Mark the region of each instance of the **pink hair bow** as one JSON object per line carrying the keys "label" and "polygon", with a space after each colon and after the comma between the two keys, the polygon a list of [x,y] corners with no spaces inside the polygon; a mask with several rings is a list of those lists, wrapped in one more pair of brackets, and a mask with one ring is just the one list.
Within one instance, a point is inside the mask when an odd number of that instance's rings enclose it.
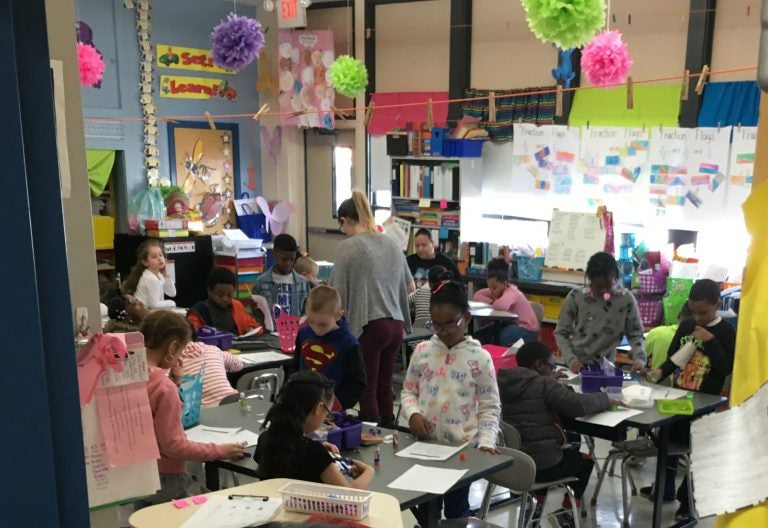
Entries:
{"label": "pink hair bow", "polygon": [[81,406],[87,405],[93,396],[103,372],[108,367],[118,372],[122,372],[123,366],[120,360],[125,358],[128,353],[124,337],[119,334],[96,334],[89,342],[81,348],[77,358],[79,394]]}

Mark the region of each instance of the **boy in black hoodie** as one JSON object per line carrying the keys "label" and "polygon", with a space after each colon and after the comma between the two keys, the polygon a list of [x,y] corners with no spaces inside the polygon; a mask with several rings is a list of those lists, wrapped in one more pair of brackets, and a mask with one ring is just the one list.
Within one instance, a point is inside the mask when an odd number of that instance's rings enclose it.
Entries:
{"label": "boy in black hoodie", "polygon": [[321,285],[312,289],[307,300],[307,324],[301,327],[297,335],[293,366],[293,371],[310,370],[320,372],[335,383],[334,391],[337,401],[334,405],[334,411],[349,409],[358,403],[367,384],[366,375],[358,342],[350,331],[341,306],[341,299],[338,291],[330,286]]}
{"label": "boy in black hoodie", "polygon": [[[688,305],[692,317],[681,322],[669,348],[667,359],[659,369],[652,370],[647,374],[650,380],[659,382],[674,372],[674,384],[677,388],[717,395],[722,391],[727,376],[732,373],[735,350],[735,328],[716,314],[720,304],[720,288],[716,282],[708,279],[702,279],[694,283],[689,294]],[[676,514],[676,520],[687,520],[690,516],[690,506],[687,493],[687,483],[685,478],[676,493],[680,506]],[[673,501],[674,482],[677,465],[677,457],[668,457],[664,500]],[[687,445],[690,437],[689,430],[690,422],[685,422],[672,427],[670,434],[670,441]],[[650,487],[641,489],[641,495],[653,497],[652,491]]]}
{"label": "boy in black hoodie", "polygon": [[[590,415],[607,410],[612,403],[604,392],[585,394],[577,393],[558,381],[553,374],[555,367],[551,348],[540,342],[530,342],[523,345],[516,355],[518,368],[499,370],[497,376],[502,406],[502,419],[517,429],[521,436],[521,450],[533,457],[537,468],[536,481],[549,481],[567,477],[576,477],[580,480],[571,486],[579,505],[593,469],[593,461],[576,448],[567,446],[567,440],[560,422],[559,414],[572,418]],[[571,516],[568,512],[556,512],[559,519]],[[570,508],[570,504],[563,503],[564,510]]]}

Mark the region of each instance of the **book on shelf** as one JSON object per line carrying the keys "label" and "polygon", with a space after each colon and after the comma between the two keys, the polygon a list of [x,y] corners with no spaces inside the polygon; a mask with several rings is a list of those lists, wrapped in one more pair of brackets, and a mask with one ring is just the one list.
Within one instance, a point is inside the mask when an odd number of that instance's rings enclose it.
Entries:
{"label": "book on shelf", "polygon": [[458,166],[427,166],[415,164],[395,163],[392,169],[392,176],[391,189],[393,197],[426,198],[434,200],[458,200],[460,196],[459,191],[459,179]]}

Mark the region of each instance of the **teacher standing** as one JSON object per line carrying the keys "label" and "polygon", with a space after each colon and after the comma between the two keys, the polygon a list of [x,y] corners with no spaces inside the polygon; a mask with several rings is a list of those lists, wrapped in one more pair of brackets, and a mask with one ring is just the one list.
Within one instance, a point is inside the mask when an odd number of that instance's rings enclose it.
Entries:
{"label": "teacher standing", "polygon": [[428,229],[421,228],[416,231],[414,239],[414,245],[415,253],[407,257],[407,261],[410,272],[418,288],[427,284],[429,271],[433,266],[443,266],[452,274],[453,280],[461,281],[461,276],[455,263],[451,258],[436,251],[435,244],[432,238],[432,234]]}
{"label": "teacher standing", "polygon": [[374,421],[387,426],[394,426],[392,380],[395,361],[402,345],[403,332],[411,329],[408,300],[408,294],[415,289],[412,277],[402,251],[392,239],[378,232],[368,200],[362,193],[355,191],[352,197],[342,202],[337,212],[340,229],[348,238],[339,244],[330,284],[338,290],[349,322],[350,330],[359,340],[367,376],[367,385],[360,402],[360,418],[365,421]]}

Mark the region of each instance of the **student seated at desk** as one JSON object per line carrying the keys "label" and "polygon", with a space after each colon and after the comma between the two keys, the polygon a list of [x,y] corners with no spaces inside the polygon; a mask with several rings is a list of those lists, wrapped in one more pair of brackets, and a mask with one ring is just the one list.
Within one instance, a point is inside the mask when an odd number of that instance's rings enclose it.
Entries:
{"label": "student seated at desk", "polygon": [[156,494],[136,502],[137,509],[143,507],[189,496],[188,488],[192,485],[192,479],[186,472],[186,460],[205,461],[242,458],[245,446],[239,443],[221,444],[192,442],[188,440],[182,427],[182,404],[176,384],[168,377],[168,370],[175,366],[182,352],[191,339],[192,331],[189,324],[182,316],[169,311],[161,310],[149,314],[140,325],[144,336],[147,359],[149,369],[147,389],[160,456],[157,463],[160,477],[161,488]]}
{"label": "student seated at desk", "polygon": [[167,270],[162,241],[151,239],[142,243],[137,250],[137,262],[131,269],[123,285],[123,293],[134,296],[141,301],[150,309],[174,308],[177,304],[172,300],[166,300],[164,296],[173,297],[177,296],[175,285]]}
{"label": "student seated at desk", "polygon": [[203,326],[211,326],[221,331],[229,332],[239,336],[254,330],[258,330],[255,335],[259,335],[263,332],[263,328],[246,310],[243,304],[238,300],[234,298],[237,290],[237,281],[233,272],[223,267],[214,267],[208,275],[207,286],[208,298],[204,301],[197,302],[188,311],[187,318],[196,331]]}
{"label": "student seated at desk", "polygon": [[351,482],[341,473],[330,452],[339,453],[335,446],[311,439],[307,436],[320,428],[330,413],[334,398],[334,383],[318,372],[302,371],[290,376],[279,393],[276,401],[265,417],[254,455],[260,479],[287,478],[362,489],[368,488],[374,474],[373,468],[362,462],[354,460],[351,470]]}
{"label": "student seated at desk", "polygon": [[230,383],[227,377],[227,372],[236,372],[242,370],[244,366],[242,362],[238,357],[215,346],[197,342],[197,338],[193,330],[192,339],[185,347],[180,357],[181,361],[171,370],[172,378],[179,379],[183,376],[196,376],[202,371],[202,397],[201,404],[202,408],[217,406],[225,396],[239,393]]}
{"label": "student seated at desk", "polygon": [[[688,306],[693,317],[681,322],[669,348],[666,360],[662,366],[649,372],[648,379],[657,382],[674,373],[674,386],[681,389],[717,395],[722,391],[727,376],[732,372],[735,353],[735,328],[716,314],[720,304],[720,287],[713,280],[701,279],[694,283],[689,293]],[[667,469],[664,500],[673,501],[676,495],[673,494],[678,457],[670,455],[667,459]],[[685,520],[690,518],[691,506],[688,501],[686,478],[677,490],[676,497],[680,504],[676,514],[676,520]],[[670,441],[679,444],[688,445],[690,440],[689,421],[674,423],[670,428]],[[642,495],[653,498],[653,492],[650,486],[640,490]]]}
{"label": "student seated at desk", "polygon": [[334,382],[335,401],[332,410],[350,409],[358,403],[366,386],[366,374],[358,342],[351,333],[342,309],[340,294],[336,289],[325,285],[315,287],[310,293],[307,303],[307,324],[300,328],[296,340],[293,367],[294,372],[309,370],[319,372]]}
{"label": "student seated at desk", "polygon": [[[454,444],[470,442],[481,450],[497,453],[496,443],[501,406],[493,363],[489,353],[482,348],[479,342],[465,335],[470,317],[468,300],[463,285],[451,281],[441,283],[433,290],[430,303],[431,319],[427,327],[436,334],[428,341],[418,344],[409,365],[401,394],[402,412],[408,421],[410,430],[416,437]],[[449,492],[440,498],[446,518],[468,517],[470,513],[468,499],[469,485]],[[423,507],[416,507],[413,514],[425,526]]]}
{"label": "student seated at desk", "polygon": [[108,315],[110,319],[103,329],[105,333],[121,333],[134,332],[138,331],[138,326],[150,311],[146,307],[143,302],[130,295],[121,295],[107,301]]}
{"label": "student seated at desk", "polygon": [[554,334],[558,348],[561,350],[565,364],[572,372],[578,373],[581,366],[599,364],[603,357],[612,358],[625,333],[630,344],[633,363],[632,372],[639,372],[645,370],[646,358],[644,347],[644,330],[638,307],[633,295],[617,284],[618,266],[613,256],[604,252],[598,252],[589,259],[586,272],[587,286],[573,289],[567,296],[562,306]]}
{"label": "student seated at desk", "polygon": [[[572,487],[578,505],[588,484],[594,463],[587,454],[580,453],[578,447],[569,446],[558,415],[562,415],[573,418],[590,415],[607,410],[611,404],[606,393],[579,394],[558,381],[554,375],[555,365],[551,349],[544,343],[536,341],[524,344],[516,354],[518,368],[503,369],[498,372],[498,380],[503,420],[516,428],[521,435],[521,450],[531,456],[537,465],[536,482],[545,482],[573,476],[579,479]],[[569,503],[566,496],[562,512],[556,512],[558,521],[565,519],[572,522]],[[538,507],[542,507],[547,495],[538,497]]]}
{"label": "student seated at desk", "polygon": [[[273,239],[273,248],[274,266],[257,278],[252,289],[252,294],[264,297],[270,309],[277,304],[290,315],[301,316],[305,314],[305,303],[310,291],[310,282],[293,269],[298,247],[296,240],[289,234],[280,234]],[[272,314],[263,314],[266,318]]]}
{"label": "student seated at desk", "polygon": [[[514,323],[506,324],[501,332],[499,345],[510,346],[522,338],[526,342],[536,340],[539,328],[538,319],[529,302],[516,286],[509,283],[508,279],[509,271],[509,264],[502,258],[494,258],[487,263],[487,287],[478,291],[474,294],[473,300],[491,305],[496,310],[509,312],[518,315],[518,320]],[[493,325],[489,325],[474,333],[474,337],[484,343],[490,343],[494,334]]]}

